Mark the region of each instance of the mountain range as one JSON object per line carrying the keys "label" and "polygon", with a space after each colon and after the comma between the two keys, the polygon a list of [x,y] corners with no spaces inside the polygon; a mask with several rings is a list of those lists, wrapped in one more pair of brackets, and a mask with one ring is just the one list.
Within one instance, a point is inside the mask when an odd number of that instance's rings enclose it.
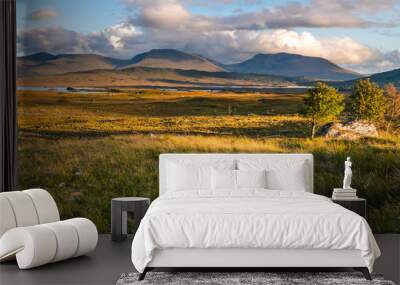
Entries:
{"label": "mountain range", "polygon": [[[382,87],[385,85],[389,84],[393,84],[398,87],[400,87],[400,69],[396,69],[389,71],[375,74],[362,78],[369,78],[371,81],[376,83]],[[350,80],[348,81],[344,81],[330,82],[333,86],[345,89],[347,89],[351,88],[354,84],[356,80]]]}
{"label": "mountain range", "polygon": [[[94,79],[90,73],[99,73],[99,71],[106,71],[110,74],[125,74],[132,72],[139,78],[148,83],[173,82],[181,84],[187,82],[205,84],[210,83],[215,84],[222,80],[224,84],[236,84],[240,82],[245,85],[258,84],[271,84],[275,86],[281,84],[285,86],[292,85],[296,82],[303,82],[320,80],[325,81],[350,81],[363,77],[363,75],[343,68],[326,59],[318,57],[312,57],[286,53],[266,54],[258,54],[245,61],[233,64],[224,64],[199,55],[172,49],[155,49],[139,54],[130,59],[119,59],[93,54],[65,54],[53,55],[49,53],[43,52],[17,58],[17,73],[20,81],[37,82],[44,77],[48,80],[56,80],[51,78],[57,76],[57,81],[62,81],[63,76],[71,78],[71,73],[79,73],[83,76],[80,80],[84,85],[85,76],[104,85],[104,81]],[[139,73],[144,71],[145,78]],[[381,75],[389,80],[387,75]],[[383,78],[376,75],[377,79]],[[398,78],[398,74],[393,75]],[[129,77],[132,82],[133,78]]]}
{"label": "mountain range", "polygon": [[72,72],[88,71],[102,69],[112,69],[129,64],[129,60],[125,60],[115,59],[94,54],[64,54],[54,55],[44,52],[34,54],[17,58],[17,74],[19,77],[38,76],[62,74]]}

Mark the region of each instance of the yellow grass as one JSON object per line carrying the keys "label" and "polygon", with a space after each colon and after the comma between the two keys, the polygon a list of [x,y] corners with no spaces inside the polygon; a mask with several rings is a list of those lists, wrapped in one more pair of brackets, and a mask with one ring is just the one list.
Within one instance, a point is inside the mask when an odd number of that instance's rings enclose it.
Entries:
{"label": "yellow grass", "polygon": [[109,232],[110,210],[110,198],[120,196],[146,196],[154,199],[158,193],[158,154],[169,152],[308,152],[315,154],[315,193],[329,196],[333,188],[341,185],[343,162],[346,156],[352,156],[354,163],[354,185],[361,196],[369,199],[368,220],[375,232],[400,232],[399,218],[400,214],[400,137],[383,133],[381,137],[349,141],[319,138],[314,140],[307,139],[308,125],[297,113],[301,106],[302,95],[247,93],[215,93],[203,91],[189,92],[171,92],[155,90],[130,90],[129,92],[106,94],[68,94],[52,92],[19,92],[19,121],[20,129],[19,154],[19,185],[21,189],[31,187],[43,187],[52,192],[61,208],[61,213],[64,218],[80,215],[93,219],[101,232]]}

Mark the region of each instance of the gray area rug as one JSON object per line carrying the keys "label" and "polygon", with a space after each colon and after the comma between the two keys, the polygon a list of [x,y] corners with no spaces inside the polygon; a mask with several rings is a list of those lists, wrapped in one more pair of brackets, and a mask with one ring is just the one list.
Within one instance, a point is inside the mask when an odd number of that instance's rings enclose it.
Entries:
{"label": "gray area rug", "polygon": [[258,284],[277,285],[317,284],[336,285],[365,284],[372,285],[396,285],[392,281],[384,280],[381,276],[373,275],[373,281],[366,280],[360,272],[320,272],[316,273],[308,272],[234,272],[148,272],[144,280],[138,282],[138,273],[133,273],[123,274],[117,282],[117,285],[139,285],[154,284],[161,285],[165,284],[178,285],[191,284],[234,285]]}

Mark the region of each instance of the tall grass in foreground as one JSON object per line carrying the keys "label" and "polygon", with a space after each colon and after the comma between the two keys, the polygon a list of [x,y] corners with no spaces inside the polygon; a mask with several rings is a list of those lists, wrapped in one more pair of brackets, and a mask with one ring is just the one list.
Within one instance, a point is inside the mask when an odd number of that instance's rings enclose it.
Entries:
{"label": "tall grass in foreground", "polygon": [[99,138],[69,138],[47,139],[21,135],[19,146],[19,188],[40,187],[48,189],[55,198],[63,218],[78,216],[88,217],[94,221],[102,234],[110,231],[110,198],[121,196],[145,196],[153,199],[158,196],[158,157],[160,153],[177,152],[247,152],[251,153],[290,152],[313,153],[315,160],[315,193],[330,196],[333,188],[342,185],[343,163],[346,156],[352,156],[354,173],[353,184],[360,196],[368,199],[368,220],[375,233],[400,232],[400,137],[371,138],[351,141],[318,138],[311,141],[305,138],[253,138],[238,136],[209,136],[149,135],[139,134],[137,135],[111,136]]}

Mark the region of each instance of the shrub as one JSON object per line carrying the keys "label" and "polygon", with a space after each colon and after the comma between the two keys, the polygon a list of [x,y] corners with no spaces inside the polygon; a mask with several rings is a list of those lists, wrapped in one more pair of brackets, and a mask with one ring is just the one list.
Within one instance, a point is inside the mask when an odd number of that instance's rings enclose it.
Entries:
{"label": "shrub", "polygon": [[376,122],[383,119],[385,112],[386,106],[386,102],[384,97],[384,93],[383,89],[376,84],[370,81],[370,79],[362,79],[357,81],[353,87],[352,95],[350,94],[352,115],[357,119],[361,120],[365,120],[371,122]]}
{"label": "shrub", "polygon": [[318,83],[314,89],[309,90],[307,95],[304,99],[305,108],[302,113],[302,115],[310,120],[311,124],[311,137],[314,138],[316,129],[319,125],[336,119],[344,109],[344,97],[342,94],[338,93],[336,89],[327,85],[323,83]]}
{"label": "shrub", "polygon": [[396,87],[392,84],[390,84],[385,86],[384,91],[386,99],[387,104],[386,113],[386,119],[387,123],[386,125],[387,131],[390,131],[393,126],[393,123],[400,121],[400,91],[396,89]]}

